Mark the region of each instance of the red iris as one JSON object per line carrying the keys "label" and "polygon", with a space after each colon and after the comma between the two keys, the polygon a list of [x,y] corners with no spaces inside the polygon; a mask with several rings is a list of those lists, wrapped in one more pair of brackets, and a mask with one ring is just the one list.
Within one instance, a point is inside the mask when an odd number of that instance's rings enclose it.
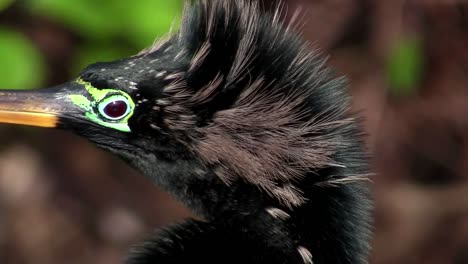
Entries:
{"label": "red iris", "polygon": [[127,106],[126,102],[119,100],[117,101],[115,101],[111,102],[105,106],[103,110],[106,115],[111,118],[115,118],[116,119],[121,117],[125,115],[127,111],[128,106]]}

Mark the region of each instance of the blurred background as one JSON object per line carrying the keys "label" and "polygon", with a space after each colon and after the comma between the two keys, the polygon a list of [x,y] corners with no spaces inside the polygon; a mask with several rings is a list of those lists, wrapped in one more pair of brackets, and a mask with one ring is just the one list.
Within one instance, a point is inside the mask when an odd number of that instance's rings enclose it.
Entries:
{"label": "blurred background", "polygon": [[[304,23],[300,33],[328,56],[330,64],[350,79],[354,110],[362,113],[368,138],[367,145],[373,157],[372,166],[374,173],[372,187],[376,202],[376,229],[371,260],[373,264],[401,263],[418,264],[468,263],[468,117],[468,2],[463,0],[284,0],[291,14],[299,8],[304,12]],[[7,264],[91,263],[96,264],[120,263],[130,246],[156,228],[191,215],[186,209],[143,177],[112,156],[97,149],[84,140],[64,132],[2,125],[0,129],[0,263]],[[0,88],[30,89],[57,84],[75,76],[81,68],[92,62],[111,60],[134,54],[152,43],[155,38],[178,26],[183,5],[181,0],[103,0],[0,0]],[[275,1],[264,1],[266,8]]]}

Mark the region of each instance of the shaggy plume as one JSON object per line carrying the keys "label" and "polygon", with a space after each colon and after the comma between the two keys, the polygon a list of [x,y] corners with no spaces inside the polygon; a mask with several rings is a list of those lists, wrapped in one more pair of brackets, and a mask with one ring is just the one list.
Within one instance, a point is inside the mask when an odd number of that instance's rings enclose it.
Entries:
{"label": "shaggy plume", "polygon": [[[164,127],[179,135],[178,139],[201,158],[204,164],[211,169],[227,184],[237,180],[242,180],[257,186],[288,207],[300,206],[305,200],[295,183],[306,177],[313,177],[315,172],[323,168],[344,166],[335,161],[338,152],[352,146],[351,138],[345,135],[353,130],[355,121],[347,112],[348,100],[343,91],[344,81],[336,78],[325,66],[325,61],[310,51],[309,47],[290,31],[293,25],[283,26],[281,22],[283,14],[280,7],[270,15],[260,15],[259,7],[246,1],[227,1],[216,0],[198,2],[185,8],[184,20],[178,33],[147,49],[139,55],[150,56],[156,52],[173,56],[173,60],[186,60],[185,68],[157,75],[168,83],[163,90],[166,99],[158,101],[154,111],[164,109],[164,123],[153,127],[157,129]],[[343,178],[318,179],[322,184],[341,183]],[[179,47],[178,51],[171,52],[167,47]],[[197,32],[192,32],[192,28],[197,28]]]}

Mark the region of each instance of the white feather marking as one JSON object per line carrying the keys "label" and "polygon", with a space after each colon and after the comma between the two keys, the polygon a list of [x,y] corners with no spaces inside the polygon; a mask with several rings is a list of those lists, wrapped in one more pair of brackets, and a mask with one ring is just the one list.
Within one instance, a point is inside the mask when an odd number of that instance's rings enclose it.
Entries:
{"label": "white feather marking", "polygon": [[[300,206],[306,202],[306,200],[299,189],[291,184],[286,184],[282,187],[278,187],[266,191],[271,191],[272,194],[285,205],[290,208],[296,207]],[[284,175],[287,176],[291,176],[289,175]]]}
{"label": "white feather marking", "polygon": [[166,74],[168,73],[166,71],[162,71],[158,73],[157,72],[156,77],[159,78],[165,75]]}
{"label": "white feather marking", "polygon": [[167,106],[172,104],[169,102],[169,101],[161,99],[160,99],[156,101],[156,104],[160,106]]}
{"label": "white feather marking", "polygon": [[156,130],[159,130],[161,128],[159,127],[158,126],[154,124],[150,124],[150,127]]}
{"label": "white feather marking", "polygon": [[310,251],[306,248],[302,246],[299,246],[297,249],[297,250],[301,256],[305,264],[313,264],[313,257]]}
{"label": "white feather marking", "polygon": [[186,51],[185,50],[181,50],[181,51],[177,53],[174,59],[174,61],[176,61],[185,55]]}
{"label": "white feather marking", "polygon": [[168,80],[179,79],[183,78],[185,74],[184,72],[175,72],[177,73],[173,73],[168,75],[164,78],[164,80]]}
{"label": "white feather marking", "polygon": [[266,209],[266,211],[272,216],[277,219],[282,220],[286,220],[290,218],[290,215],[284,211],[278,208],[271,207]]}

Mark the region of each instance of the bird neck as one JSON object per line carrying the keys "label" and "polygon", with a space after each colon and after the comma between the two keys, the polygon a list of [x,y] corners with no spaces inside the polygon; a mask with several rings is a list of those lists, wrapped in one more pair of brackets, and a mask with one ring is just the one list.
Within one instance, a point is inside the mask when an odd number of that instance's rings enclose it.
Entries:
{"label": "bird neck", "polygon": [[[273,196],[254,185],[241,179],[226,183],[197,159],[186,156],[176,156],[187,152],[170,153],[166,150],[156,154],[147,152],[137,157],[132,154],[124,158],[163,189],[182,202],[204,221],[189,220],[181,226],[175,226],[150,239],[144,247],[149,249],[144,251],[158,259],[161,255],[174,256],[180,254],[190,257],[189,252],[199,252],[201,263],[211,263],[204,258],[212,252],[209,241],[215,240],[223,245],[212,245],[227,256],[238,255],[244,259],[236,263],[306,263],[323,264],[345,263],[362,264],[367,263],[368,245],[370,234],[370,205],[367,182],[360,180],[354,180],[353,176],[366,171],[364,167],[353,161],[361,153],[357,147],[354,155],[337,154],[340,164],[350,164],[346,167],[330,167],[314,171],[293,182],[304,198],[304,202],[296,206],[286,205]],[[258,255],[266,259],[274,258],[268,262],[251,260]],[[153,262],[128,262],[134,264]]]}
{"label": "bird neck", "polygon": [[[223,244],[225,248],[218,250],[228,255],[237,254],[250,264],[252,255],[266,259],[272,258],[270,262],[258,262],[262,263],[366,263],[369,233],[368,213],[370,205],[368,201],[366,183],[358,181],[340,185],[321,185],[318,177],[305,177],[297,183],[306,200],[302,205],[295,207],[285,206],[258,188],[240,180],[227,184],[209,172],[205,171],[195,162],[179,160],[177,164],[151,163],[158,164],[158,168],[153,168],[143,172],[153,178],[162,188],[171,193],[203,219],[203,223],[191,221],[183,228],[176,226],[153,240],[161,241],[168,238],[177,240],[171,245],[177,245],[173,250],[178,251],[180,246],[184,248],[193,247],[193,251],[206,252],[209,239],[218,239],[229,242]],[[328,169],[320,172],[324,180],[330,175],[346,173]],[[160,247],[163,243],[148,243]],[[147,250],[153,254],[159,250]],[[202,260],[208,264],[205,254]],[[189,238],[179,239],[187,234]]]}

